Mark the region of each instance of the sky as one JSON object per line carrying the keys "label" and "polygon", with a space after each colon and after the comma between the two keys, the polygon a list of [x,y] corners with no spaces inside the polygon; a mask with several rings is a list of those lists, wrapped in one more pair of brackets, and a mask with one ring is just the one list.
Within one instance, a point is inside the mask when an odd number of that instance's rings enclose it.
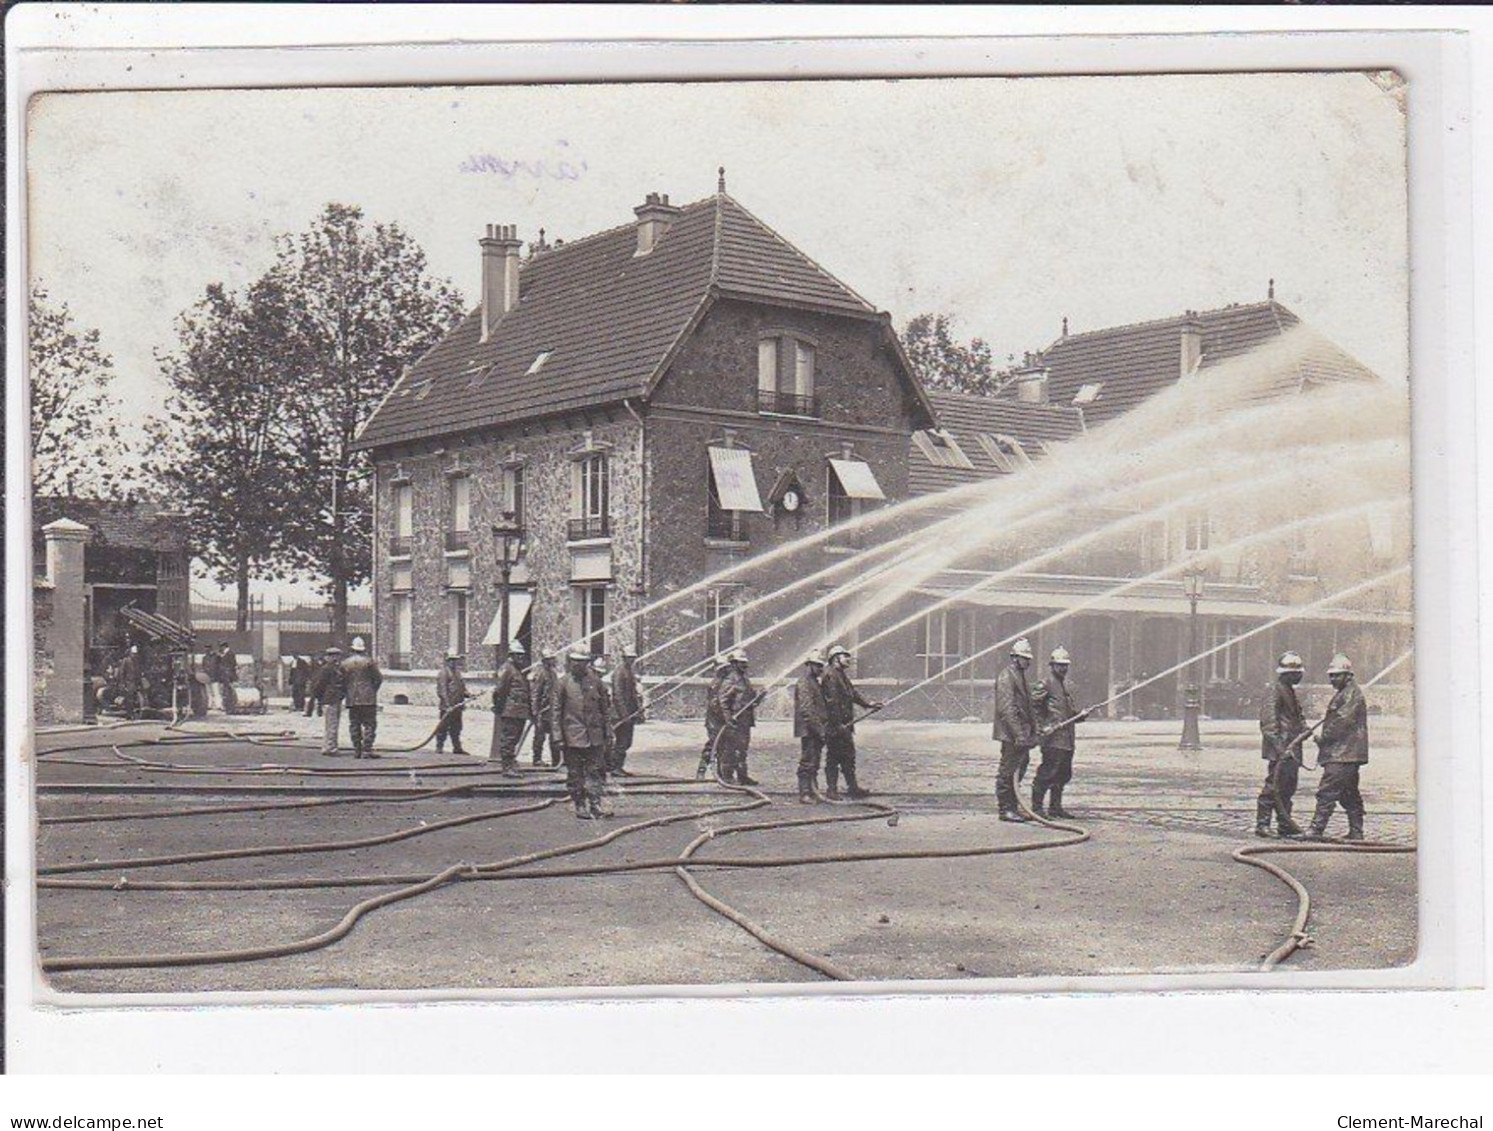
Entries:
{"label": "sky", "polygon": [[520,237],[574,238],[627,222],[648,191],[685,203],[713,193],[719,165],[735,198],[900,324],[924,310],[950,314],[960,337],[983,336],[1000,359],[1047,346],[1067,316],[1074,332],[1264,299],[1272,277],[1277,299],[1383,376],[1407,374],[1407,227],[1403,99],[1412,92],[1383,77],[1358,74],[1225,75],[48,94],[32,101],[28,117],[29,271],[113,354],[128,424],[138,427],[166,397],[154,353],[173,344],[173,320],[215,282],[242,287],[271,265],[274,235],[304,229],[329,201],[361,205],[370,219],[399,222],[427,251],[432,271],[453,281],[473,303],[478,293],[478,238],[487,223],[517,224]]}

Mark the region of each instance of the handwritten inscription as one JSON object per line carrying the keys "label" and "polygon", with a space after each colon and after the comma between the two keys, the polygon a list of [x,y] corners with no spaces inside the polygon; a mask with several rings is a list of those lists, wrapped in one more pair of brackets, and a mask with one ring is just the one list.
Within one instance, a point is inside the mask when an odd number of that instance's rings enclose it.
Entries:
{"label": "handwritten inscription", "polygon": [[582,178],[588,170],[588,163],[583,159],[537,159],[529,160],[505,157],[490,153],[470,155],[460,163],[459,169],[461,173],[494,175],[510,181],[521,179],[540,181],[576,181]]}

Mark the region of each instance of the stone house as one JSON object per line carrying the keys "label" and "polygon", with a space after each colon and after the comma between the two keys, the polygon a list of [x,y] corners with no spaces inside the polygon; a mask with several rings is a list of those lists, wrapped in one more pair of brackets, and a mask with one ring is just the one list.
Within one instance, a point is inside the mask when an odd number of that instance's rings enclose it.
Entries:
{"label": "stone house", "polygon": [[[733,611],[803,575],[808,558],[773,550],[908,495],[911,435],[934,424],[933,408],[912,373],[888,317],[727,195],[723,179],[715,195],[683,206],[651,193],[626,224],[575,241],[531,242],[527,256],[513,226],[490,226],[482,240],[482,303],[397,381],[358,438],[375,465],[374,601],[376,649],[393,695],[429,702],[441,658],[453,650],[479,678],[490,671],[499,649],[500,559],[492,525],[508,514],[524,534],[508,587],[510,636],[533,652],[583,641],[595,652],[660,649],[647,666],[657,673],[681,672],[775,620],[770,603],[740,615]],[[763,642],[756,658],[770,663],[818,640],[823,621]],[[844,542],[813,550],[814,569],[855,542],[849,527]],[[678,710],[698,712],[697,693],[677,696]],[[679,594],[666,608],[634,616],[659,599]],[[708,579],[748,560],[754,564],[709,583]]]}

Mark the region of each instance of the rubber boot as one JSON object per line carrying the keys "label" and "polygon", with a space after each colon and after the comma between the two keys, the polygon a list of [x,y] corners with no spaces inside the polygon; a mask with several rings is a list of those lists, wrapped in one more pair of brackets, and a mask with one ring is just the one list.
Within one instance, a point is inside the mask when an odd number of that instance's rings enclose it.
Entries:
{"label": "rubber boot", "polygon": [[854,767],[846,766],[844,770],[847,786],[846,796],[854,800],[864,799],[872,795],[870,791],[859,786]]}
{"label": "rubber boot", "polygon": [[813,784],[805,773],[798,773],[798,799],[801,804],[815,804],[819,800],[813,789]]}
{"label": "rubber boot", "polygon": [[612,810],[608,807],[604,805],[600,799],[592,798],[589,803],[590,812],[593,817],[599,819],[609,818],[614,815]]}
{"label": "rubber boot", "polygon": [[1349,827],[1346,839],[1350,841],[1361,841],[1365,839],[1363,824],[1364,814],[1360,812],[1355,814],[1351,813],[1348,815]]}
{"label": "rubber boot", "polygon": [[708,745],[700,758],[695,776],[697,780],[703,780],[707,775],[710,763],[709,752]]}
{"label": "rubber boot", "polygon": [[1048,807],[1048,817],[1070,820],[1074,819],[1072,814],[1062,807],[1063,786],[1052,787]]}
{"label": "rubber boot", "polygon": [[841,795],[839,791],[839,772],[837,768],[826,768],[826,789],[823,798],[833,801],[841,800]]}
{"label": "rubber boot", "polygon": [[736,780],[738,784],[749,786],[756,786],[760,784],[758,781],[750,776],[747,769],[747,761],[745,756],[742,756],[736,765]]}
{"label": "rubber boot", "polygon": [[1278,822],[1279,835],[1284,838],[1296,838],[1303,836],[1303,831],[1300,826],[1295,823],[1287,812]]}
{"label": "rubber boot", "polygon": [[589,806],[584,798],[577,798],[574,803],[574,813],[576,818],[586,820],[592,819],[593,815]]}
{"label": "rubber boot", "polygon": [[1256,837],[1267,838],[1271,836],[1271,817],[1274,809],[1268,802],[1257,802],[1257,811],[1255,833]]}
{"label": "rubber boot", "polygon": [[1040,788],[1034,784],[1032,791],[1032,797],[1031,808],[1033,813],[1039,817],[1046,818],[1048,814],[1044,806],[1044,795],[1046,792],[1045,788]]}

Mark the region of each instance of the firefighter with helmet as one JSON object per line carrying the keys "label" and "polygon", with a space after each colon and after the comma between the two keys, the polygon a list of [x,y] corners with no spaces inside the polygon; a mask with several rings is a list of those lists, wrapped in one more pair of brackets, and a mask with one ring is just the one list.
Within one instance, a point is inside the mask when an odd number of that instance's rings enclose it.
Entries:
{"label": "firefighter with helmet", "polygon": [[1001,747],[997,776],[996,793],[1000,820],[1023,822],[1028,818],[1021,812],[1016,790],[1016,782],[1038,740],[1036,718],[1032,696],[1026,673],[1035,657],[1030,642],[1023,637],[1012,646],[1009,663],[996,680],[993,736]]}
{"label": "firefighter with helmet", "polygon": [[1326,671],[1335,693],[1328,706],[1316,741],[1319,747],[1318,762],[1322,775],[1316,796],[1316,807],[1307,839],[1322,840],[1336,806],[1341,802],[1348,820],[1347,840],[1363,840],[1364,805],[1359,789],[1359,768],[1368,761],[1367,702],[1355,681],[1351,660],[1342,653],[1336,653]]}
{"label": "firefighter with helmet", "polygon": [[1088,713],[1077,708],[1073,685],[1067,678],[1072,660],[1066,649],[1060,646],[1052,652],[1049,662],[1050,678],[1038,682],[1032,690],[1033,710],[1039,724],[1038,737],[1042,760],[1034,777],[1032,807],[1036,815],[1067,819],[1073,816],[1062,807],[1063,790],[1071,778],[1076,741],[1075,724],[1086,720]]}
{"label": "firefighter with helmet", "polygon": [[822,680],[827,719],[825,731],[826,748],[825,757],[826,798],[839,799],[839,778],[843,774],[847,788],[846,796],[854,801],[870,796],[870,791],[862,787],[857,780],[855,734],[855,710],[857,706],[873,711],[881,709],[885,704],[865,699],[856,688],[848,673],[852,657],[848,649],[841,645],[834,645],[827,655],[828,666]]}
{"label": "firefighter with helmet", "polygon": [[719,775],[724,781],[753,787],[759,783],[749,775],[747,761],[752,731],[755,725],[755,708],[763,697],[751,682],[748,674],[749,660],[744,650],[736,649],[728,657],[730,667],[719,693],[722,721],[718,739]]}
{"label": "firefighter with helmet", "polygon": [[1301,742],[1307,730],[1295,689],[1304,677],[1304,664],[1300,655],[1293,651],[1285,651],[1278,659],[1275,682],[1266,692],[1261,714],[1262,758],[1267,761],[1265,780],[1257,800],[1256,836],[1263,837],[1271,836],[1271,820],[1273,815],[1280,837],[1299,837],[1302,831],[1292,818],[1292,804],[1298,781]]}

